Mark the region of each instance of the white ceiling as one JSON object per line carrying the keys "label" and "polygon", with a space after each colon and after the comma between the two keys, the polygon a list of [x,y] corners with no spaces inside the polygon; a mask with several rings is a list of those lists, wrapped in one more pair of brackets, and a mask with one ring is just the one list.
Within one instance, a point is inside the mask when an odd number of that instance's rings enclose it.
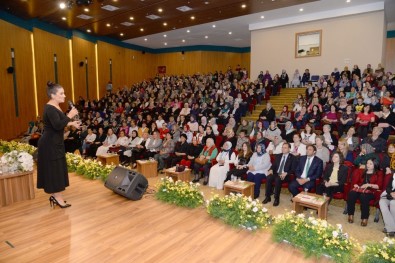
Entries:
{"label": "white ceiling", "polygon": [[[249,24],[262,24],[269,23],[284,18],[303,16],[325,11],[333,11],[345,8],[360,6],[375,3],[384,2],[384,8],[386,16],[387,26],[387,30],[395,30],[395,0],[352,0],[348,3],[344,0],[321,0],[312,3],[299,5],[243,16],[195,26],[186,28],[178,29],[159,34],[155,34],[143,37],[126,40],[124,42],[154,49],[167,48],[179,48],[185,46],[205,45],[239,47],[250,47],[250,40],[251,40],[249,28]],[[303,7],[303,12],[298,11]],[[187,30],[191,31],[188,34]]]}

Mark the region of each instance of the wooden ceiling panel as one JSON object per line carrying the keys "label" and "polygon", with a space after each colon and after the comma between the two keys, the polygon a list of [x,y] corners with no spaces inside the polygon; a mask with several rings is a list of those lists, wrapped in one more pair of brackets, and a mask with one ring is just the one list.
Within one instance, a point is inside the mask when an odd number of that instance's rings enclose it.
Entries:
{"label": "wooden ceiling panel", "polygon": [[[0,9],[27,20],[34,18],[57,26],[66,29],[72,29],[84,31],[90,29],[93,35],[102,36],[107,36],[121,40],[134,38],[158,33],[226,19],[271,10],[304,3],[312,2],[317,0],[239,0],[135,0],[93,0],[93,3],[87,6],[83,5],[77,5],[75,0],[13,0],[11,1],[0,1]],[[71,8],[60,9],[58,4],[62,1],[66,2],[71,1],[74,3]],[[188,5],[192,10],[183,13],[175,8]],[[101,7],[111,5],[120,8],[114,11],[107,11]],[[82,14],[92,16],[92,19],[85,20],[77,17]],[[145,16],[149,15],[156,15],[161,17],[153,21]],[[120,24],[124,22],[130,22],[134,25],[127,27]],[[159,7],[163,9],[163,13],[158,11]],[[193,21],[190,16],[196,16]],[[88,12],[84,11],[85,8],[89,8]],[[118,34],[124,33],[123,38]],[[135,18],[130,21],[130,17]],[[108,24],[112,25],[110,27],[106,26]],[[242,8],[243,3],[246,7]],[[167,26],[162,25],[166,22]],[[64,16],[66,20],[62,20]],[[144,31],[140,31],[142,27]]]}

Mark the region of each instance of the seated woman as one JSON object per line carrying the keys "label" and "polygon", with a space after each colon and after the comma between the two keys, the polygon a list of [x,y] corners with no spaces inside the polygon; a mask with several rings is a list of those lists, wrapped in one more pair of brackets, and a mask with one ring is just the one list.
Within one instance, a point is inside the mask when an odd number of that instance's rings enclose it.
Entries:
{"label": "seated woman", "polygon": [[305,127],[304,131],[301,132],[302,143],[306,145],[306,146],[309,145],[315,144],[315,141],[316,135],[314,131],[314,127],[312,124],[308,123],[307,123]]}
{"label": "seated woman", "polygon": [[203,145],[199,144],[196,137],[193,137],[192,142],[190,145],[189,143],[186,151],[186,155],[184,159],[186,161],[183,161],[182,159],[181,164],[186,163],[184,164],[192,169],[194,166],[194,161],[200,154],[203,148]]}
{"label": "seated woman", "polygon": [[109,149],[110,146],[115,145],[116,141],[117,141],[117,137],[113,132],[112,128],[109,128],[107,132],[107,135],[105,140],[103,143],[103,145],[98,148],[96,152],[96,156],[102,155],[107,153]]}
{"label": "seated woman", "polygon": [[382,128],[383,132],[379,136],[385,140],[388,140],[390,133],[395,125],[395,114],[394,112],[390,110],[390,106],[384,105],[382,107],[382,111],[375,113],[378,117],[378,126]]}
{"label": "seated woman", "polygon": [[393,175],[391,180],[389,180],[388,185],[387,185],[385,190],[381,195],[381,197],[379,203],[384,223],[384,231],[388,236],[393,237],[395,236],[395,213],[394,215],[395,209],[395,176]]}
{"label": "seated woman", "polygon": [[267,144],[274,140],[275,137],[281,137],[281,131],[277,126],[277,125],[276,121],[272,121],[271,123],[270,121],[270,125],[266,131],[265,131],[264,135]]}
{"label": "seated woman", "polygon": [[323,162],[323,169],[325,169],[327,163],[329,162],[330,158],[330,152],[328,148],[324,146],[324,137],[321,135],[317,136],[316,137],[316,144],[315,142],[316,148],[316,157],[320,158]]}
{"label": "seated woman", "polygon": [[335,124],[336,126],[338,122],[337,113],[337,109],[335,105],[331,105],[330,108],[330,112],[327,112],[322,119],[322,122],[325,124],[329,124],[332,126],[330,127],[335,127]]}
{"label": "seated woman", "polygon": [[291,121],[287,121],[285,124],[284,130],[281,132],[281,136],[285,141],[289,143],[293,142],[293,137],[296,131],[293,127],[293,125]]}
{"label": "seated woman", "polygon": [[302,106],[301,110],[300,111],[295,113],[295,116],[294,125],[298,131],[306,124],[308,116],[307,110],[305,106]]}
{"label": "seated woman", "polygon": [[375,116],[373,112],[371,112],[371,110],[370,105],[365,105],[362,112],[357,115],[356,123],[359,123],[358,134],[360,138],[364,138],[367,137],[370,127],[371,123],[374,123],[375,119]]}
{"label": "seated woman", "polygon": [[252,126],[250,125],[249,124],[247,120],[245,119],[244,118],[241,122],[241,123],[238,127],[236,132],[236,136],[239,136],[240,133],[243,129],[245,132],[246,136],[250,135],[252,131]]}
{"label": "seated woman", "polygon": [[81,146],[81,143],[79,139],[79,134],[77,128],[73,126],[70,126],[70,133],[69,133],[67,138],[64,140],[65,150],[66,152],[73,153]]}
{"label": "seated woman", "polygon": [[188,123],[187,121],[187,125],[189,126],[191,132],[194,133],[198,131],[199,125],[197,121],[196,122],[196,117],[194,115],[190,115],[190,119]]}
{"label": "seated woman", "polygon": [[352,151],[356,150],[359,144],[359,138],[355,136],[356,130],[354,126],[351,126],[347,131],[345,134],[343,134],[341,138],[343,138],[347,140],[348,147],[350,151]]}
{"label": "seated woman", "polygon": [[352,151],[349,150],[349,146],[347,140],[344,138],[340,138],[338,142],[338,146],[337,151],[341,153],[343,155],[344,161],[348,161],[352,163],[353,163],[354,160]]}
{"label": "seated woman", "polygon": [[347,202],[348,212],[348,222],[353,224],[354,220],[354,216],[356,201],[360,199],[361,217],[361,226],[367,226],[369,215],[369,202],[374,199],[374,191],[379,190],[382,183],[382,177],[378,173],[378,162],[373,158],[369,158],[366,163],[366,169],[362,170],[358,169],[354,171],[353,178],[354,183],[353,188],[349,193]]}
{"label": "seated woman", "polygon": [[323,127],[323,134],[322,134],[324,138],[324,143],[327,148],[332,151],[338,146],[338,139],[331,132],[331,127],[329,124],[325,124]]}
{"label": "seated woman", "polygon": [[248,168],[248,163],[253,153],[252,151],[249,143],[243,143],[242,148],[239,152],[237,156],[235,161],[234,162],[235,166],[236,167],[227,172],[227,176],[225,181],[231,180],[233,179],[240,178],[247,172]]}
{"label": "seated woman", "polygon": [[266,150],[270,155],[275,154],[281,154],[282,152],[282,146],[284,142],[283,141],[281,137],[282,136],[275,136],[273,140],[273,141],[270,142],[266,149]]}
{"label": "seated woman", "polygon": [[295,133],[293,138],[293,142],[291,144],[291,149],[290,153],[295,156],[299,156],[306,155],[306,145],[302,143],[302,138],[301,138],[299,133]]}
{"label": "seated woman", "polygon": [[252,156],[248,164],[247,179],[248,181],[253,182],[255,183],[254,188],[254,199],[258,198],[260,194],[260,190],[261,184],[262,179],[265,178],[271,165],[270,157],[268,153],[266,153],[264,144],[257,144],[255,148],[255,151]]}
{"label": "seated woman", "polygon": [[324,171],[323,180],[321,184],[317,186],[317,194],[321,195],[324,193],[330,198],[329,203],[331,202],[334,193],[340,192],[344,192],[344,185],[346,182],[348,171],[348,167],[344,165],[344,158],[342,153],[338,152],[334,152],[331,159],[332,161],[327,167]]}
{"label": "seated woman", "polygon": [[208,138],[206,141],[206,144],[200,154],[198,158],[196,158],[193,166],[194,176],[195,179],[192,181],[195,183],[199,181],[199,172],[200,168],[203,168],[204,174],[204,180],[203,184],[207,186],[208,182],[209,172],[212,165],[212,160],[217,156],[218,152],[217,148],[216,147],[212,138]]}
{"label": "seated woman", "polygon": [[250,144],[251,148],[251,149],[255,149],[255,146],[260,143],[265,143],[265,137],[264,139],[263,134],[262,132],[258,132],[255,138],[256,139],[251,140],[250,138],[251,146]]}
{"label": "seated woman", "polygon": [[261,121],[257,121],[249,136],[250,136],[250,140],[252,140],[256,138],[258,132],[264,133],[265,129],[263,126],[263,122]]}
{"label": "seated woman", "polygon": [[383,157],[380,163],[380,167],[386,174],[390,174],[395,172],[395,145],[392,143],[390,143],[387,148],[387,153],[383,155]]}
{"label": "seated woman", "polygon": [[169,133],[167,133],[165,138],[162,143],[162,146],[160,150],[157,154],[154,155],[154,159],[158,162],[158,171],[163,170],[165,167],[165,160],[170,157],[170,155],[174,153],[175,143],[172,138],[172,135]]}
{"label": "seated woman", "polygon": [[344,132],[348,130],[349,128],[355,124],[355,114],[352,110],[352,105],[348,105],[345,112],[343,112],[339,120],[338,127],[338,132],[339,136],[342,136]]}
{"label": "seated woman", "polygon": [[230,164],[233,164],[236,158],[235,154],[232,150],[232,146],[231,142],[226,142],[223,146],[223,150],[216,156],[217,163],[211,167],[209,177],[209,181],[208,185],[211,187],[215,187],[218,189],[223,189],[223,185],[227,174],[230,168]]}
{"label": "seated woman", "polygon": [[374,149],[370,144],[366,143],[365,143],[360,146],[360,151],[359,155],[355,158],[354,163],[354,165],[362,169],[365,169],[365,167],[367,160],[372,159],[374,159],[379,160],[379,156],[375,153]]}
{"label": "seated woman", "polygon": [[286,123],[287,122],[291,120],[291,112],[289,110],[287,105],[284,105],[282,111],[278,117],[278,124],[281,125],[285,125]]}
{"label": "seated woman", "polygon": [[35,134],[35,133],[38,129],[38,127],[36,126],[34,121],[30,121],[29,124],[28,128],[26,133],[23,134],[23,138],[21,138],[20,142],[23,143],[28,143],[31,138],[32,135]]}
{"label": "seated woman", "polygon": [[101,127],[99,127],[98,130],[98,132],[95,140],[88,150],[87,155],[92,157],[96,157],[96,153],[98,148],[102,145],[105,140],[107,135],[104,133],[104,129]]}
{"label": "seated woman", "polygon": [[322,114],[317,105],[315,105],[312,107],[312,111],[308,114],[307,120],[309,124],[310,123],[314,125],[314,127],[316,127],[320,126],[321,122]]}
{"label": "seated woman", "polygon": [[84,155],[86,155],[89,148],[92,145],[96,138],[96,134],[94,134],[91,128],[88,128],[88,133],[86,137],[83,142],[82,147],[83,152],[81,153]]}

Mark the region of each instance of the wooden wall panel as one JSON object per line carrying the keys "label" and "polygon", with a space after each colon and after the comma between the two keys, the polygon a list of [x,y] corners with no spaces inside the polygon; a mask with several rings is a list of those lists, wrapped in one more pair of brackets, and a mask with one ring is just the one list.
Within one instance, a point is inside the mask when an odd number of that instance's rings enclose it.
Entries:
{"label": "wooden wall panel", "polygon": [[385,69],[387,73],[389,71],[394,73],[395,71],[395,38],[387,38],[386,40],[386,44],[385,65]]}
{"label": "wooden wall panel", "polygon": [[[35,119],[36,112],[35,109],[33,74],[32,49],[31,44],[31,32],[4,21],[0,20],[0,50],[0,110],[1,114],[0,123],[0,139],[8,139],[13,138],[18,134],[27,130],[28,122]],[[19,116],[17,118],[15,109],[14,96],[13,75],[7,73],[6,69],[11,65],[11,48],[15,49],[15,71],[17,84],[17,88]]]}
{"label": "wooden wall panel", "polygon": [[[96,67],[95,43],[93,43],[77,37],[73,37],[72,40],[73,63],[74,93],[74,101],[78,100],[79,96],[81,96],[84,98],[88,98],[88,94],[90,99],[98,99],[97,88]],[[85,61],[87,57],[88,64],[88,79],[86,76],[86,66]],[[80,62],[84,63],[80,66]]]}
{"label": "wooden wall panel", "polygon": [[112,60],[112,76],[113,90],[116,90],[121,87],[125,86],[125,81],[124,77],[125,73],[125,48],[119,47],[104,42],[98,41],[98,58],[99,80],[99,84],[100,96],[103,96],[107,84],[110,80],[110,66],[109,61]]}
{"label": "wooden wall panel", "polygon": [[[66,96],[66,100],[72,99],[71,71],[70,66],[70,55],[68,39],[57,35],[52,34],[42,30],[34,28],[33,32],[34,34],[35,61],[36,69],[37,91],[37,96],[39,115],[42,114],[44,104],[49,100],[46,93],[46,84],[49,80],[55,82],[54,55],[55,53],[57,56],[58,79],[59,85],[62,85],[65,91]],[[67,109],[67,103],[61,105],[63,110]]]}
{"label": "wooden wall panel", "polygon": [[191,52],[186,52],[183,54],[180,52],[166,53],[154,55],[156,56],[155,63],[155,72],[157,72],[157,66],[166,66],[167,75],[174,74],[194,74],[201,71],[201,66],[200,68],[201,60],[201,51],[195,51]]}
{"label": "wooden wall panel", "polygon": [[250,65],[251,61],[250,56],[252,55],[248,52],[249,53],[242,53],[241,56],[241,62],[240,66],[243,68],[244,66],[247,70],[250,78],[251,80],[250,71]]}
{"label": "wooden wall panel", "polygon": [[142,52],[129,49],[125,49],[124,65],[125,65],[124,81],[126,85],[130,86],[143,80],[147,80],[155,76],[157,69],[155,65],[155,59],[156,55],[148,53],[142,54]]}

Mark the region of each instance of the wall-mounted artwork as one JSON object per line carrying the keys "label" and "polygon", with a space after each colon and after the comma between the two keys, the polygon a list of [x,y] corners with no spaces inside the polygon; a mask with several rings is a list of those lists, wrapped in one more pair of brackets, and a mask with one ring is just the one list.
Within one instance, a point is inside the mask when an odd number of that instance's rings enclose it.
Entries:
{"label": "wall-mounted artwork", "polygon": [[303,32],[295,34],[295,58],[301,58],[310,57],[321,56],[322,48],[321,50],[322,30],[317,30],[315,31]]}

